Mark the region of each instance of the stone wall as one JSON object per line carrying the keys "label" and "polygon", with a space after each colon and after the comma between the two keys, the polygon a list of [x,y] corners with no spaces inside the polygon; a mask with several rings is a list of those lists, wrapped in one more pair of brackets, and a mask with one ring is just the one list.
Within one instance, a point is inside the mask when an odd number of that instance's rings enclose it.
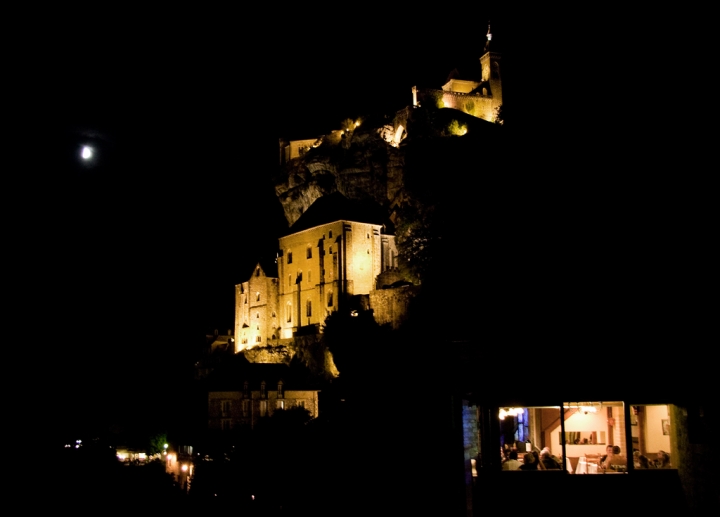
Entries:
{"label": "stone wall", "polygon": [[420,286],[403,286],[395,288],[375,290],[370,293],[370,305],[374,312],[374,316],[377,323],[381,325],[390,323],[393,329],[399,328],[406,318],[410,301],[419,292]]}

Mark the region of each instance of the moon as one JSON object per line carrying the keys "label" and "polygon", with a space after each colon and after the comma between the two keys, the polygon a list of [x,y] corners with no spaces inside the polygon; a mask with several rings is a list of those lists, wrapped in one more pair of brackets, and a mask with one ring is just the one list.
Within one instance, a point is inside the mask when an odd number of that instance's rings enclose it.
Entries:
{"label": "moon", "polygon": [[89,160],[93,155],[93,151],[91,147],[87,146],[83,146],[81,154],[81,157],[85,160]]}

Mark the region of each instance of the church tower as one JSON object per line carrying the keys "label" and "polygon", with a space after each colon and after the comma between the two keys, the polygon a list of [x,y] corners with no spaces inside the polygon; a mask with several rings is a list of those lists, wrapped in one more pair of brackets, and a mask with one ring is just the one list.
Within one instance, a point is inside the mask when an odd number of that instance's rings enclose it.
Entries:
{"label": "church tower", "polygon": [[501,59],[501,54],[497,52],[492,52],[492,35],[490,25],[488,25],[487,39],[484,50],[485,52],[480,59],[481,71],[481,83],[489,86],[490,93],[493,98],[493,105],[496,107],[502,105],[502,90],[501,69],[500,65]]}

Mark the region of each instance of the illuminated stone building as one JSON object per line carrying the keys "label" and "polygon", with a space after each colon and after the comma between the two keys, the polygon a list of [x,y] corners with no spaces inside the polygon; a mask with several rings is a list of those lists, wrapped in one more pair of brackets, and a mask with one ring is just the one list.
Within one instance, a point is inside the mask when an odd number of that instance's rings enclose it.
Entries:
{"label": "illuminated stone building", "polygon": [[488,25],[487,39],[483,55],[480,58],[480,75],[479,80],[468,80],[459,78],[456,69],[451,73],[447,81],[440,90],[412,87],[413,106],[431,103],[440,108],[451,108],[459,110],[476,117],[489,121],[494,121],[497,110],[502,104],[501,54],[491,50],[492,33]]}
{"label": "illuminated stone building", "polygon": [[273,340],[290,339],[300,328],[306,328],[309,333],[318,332],[327,315],[337,310],[367,308],[367,301],[361,302],[358,297],[367,296],[375,289],[378,275],[397,266],[397,251],[394,236],[384,233],[383,213],[363,203],[347,199],[339,193],[319,198],[292,227],[289,234],[280,238],[276,268],[277,276],[268,275],[269,267],[258,264],[249,280],[236,286],[236,322],[237,352],[251,347],[273,344]]}
{"label": "illuminated stone building", "polygon": [[320,326],[329,314],[342,308],[353,296],[369,294],[375,287],[376,277],[383,271],[393,267],[397,254],[393,235],[382,235],[383,227],[380,219],[338,194],[319,199],[293,226],[292,233],[279,239],[280,257],[278,264],[280,305],[283,311],[282,324],[282,336],[289,339],[299,327]]}
{"label": "illuminated stone building", "polygon": [[235,299],[235,324],[236,352],[257,345],[265,346],[272,340],[279,338],[278,296],[278,287],[277,268],[274,263],[263,264],[259,262],[254,268],[248,280],[236,286]]}

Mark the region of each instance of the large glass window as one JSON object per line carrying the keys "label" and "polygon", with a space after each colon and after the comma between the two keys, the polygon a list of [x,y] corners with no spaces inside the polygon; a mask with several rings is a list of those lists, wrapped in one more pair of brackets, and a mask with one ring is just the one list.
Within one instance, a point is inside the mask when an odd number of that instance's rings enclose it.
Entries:
{"label": "large glass window", "polygon": [[624,408],[623,402],[565,402],[564,407],[564,437],[560,436],[559,429],[553,436],[554,443],[561,444],[564,439],[569,470],[578,474],[613,473],[627,472],[628,454]]}
{"label": "large glass window", "polygon": [[549,407],[508,407],[499,409],[501,470],[518,470],[522,471],[551,470],[558,471],[562,469],[562,443],[552,439],[558,434],[561,427],[561,412],[559,406]]}
{"label": "large glass window", "polygon": [[633,467],[640,470],[677,468],[678,458],[676,451],[672,418],[675,408],[671,405],[630,405],[630,425],[633,453]]}

